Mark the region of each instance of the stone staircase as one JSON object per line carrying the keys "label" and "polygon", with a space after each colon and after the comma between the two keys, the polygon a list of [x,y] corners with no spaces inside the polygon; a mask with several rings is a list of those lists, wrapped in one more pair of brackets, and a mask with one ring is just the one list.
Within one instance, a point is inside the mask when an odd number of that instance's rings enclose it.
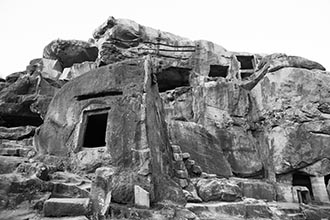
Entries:
{"label": "stone staircase", "polygon": [[32,138],[27,138],[29,139],[17,140],[0,139],[0,174],[5,174],[14,172],[19,165],[25,161],[28,161],[28,159],[36,155],[36,152],[32,145]]}
{"label": "stone staircase", "polygon": [[[92,182],[76,180],[80,177],[64,172],[55,172],[51,179],[48,174],[49,171],[47,167],[33,158],[38,153],[33,146],[33,137],[35,128],[31,126],[23,126],[11,128],[0,127],[0,208],[9,204],[16,206],[14,200],[20,199],[23,203],[18,201],[17,209],[11,211],[8,209],[0,210],[0,219],[16,220],[25,219],[31,219],[54,220],[58,219],[77,220],[87,220],[90,213],[90,204],[89,193]],[[24,201],[32,199],[33,198],[37,200],[29,201],[27,206],[23,206]],[[31,211],[31,207],[42,212]],[[35,195],[40,193],[40,197]],[[6,198],[2,196],[8,195]]]}

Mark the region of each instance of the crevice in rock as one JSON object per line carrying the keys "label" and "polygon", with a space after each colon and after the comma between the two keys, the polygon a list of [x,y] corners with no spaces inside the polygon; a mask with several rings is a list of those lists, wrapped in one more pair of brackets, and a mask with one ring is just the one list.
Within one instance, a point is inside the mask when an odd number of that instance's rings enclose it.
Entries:
{"label": "crevice in rock", "polygon": [[97,93],[93,93],[81,95],[74,97],[79,101],[93,98],[97,98],[109,96],[116,96],[123,95],[123,92],[118,90],[113,90],[109,91],[105,91]]}
{"label": "crevice in rock", "polygon": [[312,134],[319,135],[323,135],[330,136],[330,134],[326,132],[322,131],[308,131]]}
{"label": "crevice in rock", "polygon": [[43,124],[43,120],[39,115],[35,114],[35,116],[21,116],[17,115],[9,116],[1,116],[0,119],[1,126],[6,127],[12,127],[27,126],[29,125],[38,127],[39,126],[42,124]]}

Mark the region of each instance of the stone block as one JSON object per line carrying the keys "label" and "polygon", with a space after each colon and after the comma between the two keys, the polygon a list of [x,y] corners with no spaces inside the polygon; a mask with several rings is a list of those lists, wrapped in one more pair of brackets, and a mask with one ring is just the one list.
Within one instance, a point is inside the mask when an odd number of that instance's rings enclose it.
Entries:
{"label": "stone block", "polygon": [[202,202],[202,200],[198,195],[196,190],[193,186],[189,185],[184,189],[183,188],[183,192],[187,201],[187,202],[200,203]]}
{"label": "stone block", "polygon": [[186,169],[185,165],[183,161],[174,161],[173,166],[174,164],[174,169],[177,170],[181,170]]}
{"label": "stone block", "polygon": [[59,79],[64,80],[70,80],[79,76],[91,70],[96,68],[96,63],[94,62],[84,62],[82,63],[76,63],[71,66],[72,67],[66,68],[64,69],[62,74]]}
{"label": "stone block", "polygon": [[181,148],[180,146],[176,145],[171,145],[173,153],[182,153]]}
{"label": "stone block", "polygon": [[192,173],[196,176],[200,176],[202,173],[202,168],[200,166],[196,165],[195,164],[192,168]]}
{"label": "stone block", "polygon": [[182,154],[183,161],[184,160],[186,160],[190,158],[190,154],[186,152]]}
{"label": "stone block", "polygon": [[247,197],[248,198],[262,199],[267,201],[271,201],[275,200],[275,195],[276,197],[274,186],[271,184],[264,182],[248,181],[250,182],[242,182],[238,183],[238,184],[242,190],[243,196]]}
{"label": "stone block", "polygon": [[324,177],[313,177],[309,178],[311,179],[312,188],[315,201],[324,202],[330,202],[329,199],[326,187],[324,180]]}
{"label": "stone block", "polygon": [[43,210],[45,218],[46,217],[52,217],[71,216],[79,216],[88,214],[89,210],[89,206],[90,200],[89,198],[52,198],[46,201],[45,201]]}
{"label": "stone block", "polygon": [[216,178],[212,179],[197,179],[195,186],[199,196],[206,202],[211,201],[223,201],[232,202],[238,200],[242,197],[242,193],[241,190],[238,185],[233,182],[226,179],[219,179]]}
{"label": "stone block", "polygon": [[187,159],[185,162],[186,166],[191,166],[195,165],[195,160]]}
{"label": "stone block", "polygon": [[277,201],[286,202],[293,202],[292,185],[290,184],[280,183],[276,183],[275,188],[276,186],[276,195]]}
{"label": "stone block", "polygon": [[179,184],[182,188],[186,188],[184,187],[188,186],[188,181],[185,179],[178,179]]}
{"label": "stone block", "polygon": [[150,208],[150,203],[149,192],[148,192],[139,186],[137,185],[135,185],[134,188],[134,201],[136,206],[141,207]]}
{"label": "stone block", "polygon": [[182,161],[183,157],[182,159],[182,154],[180,153],[173,153],[174,162],[175,161]]}
{"label": "stone block", "polygon": [[189,178],[187,170],[176,170],[176,176],[179,178],[184,179],[188,179]]}
{"label": "stone block", "polygon": [[54,60],[48,59],[43,58],[42,61],[42,76],[46,78],[56,79],[60,76],[62,71],[62,67],[59,61],[58,60]]}

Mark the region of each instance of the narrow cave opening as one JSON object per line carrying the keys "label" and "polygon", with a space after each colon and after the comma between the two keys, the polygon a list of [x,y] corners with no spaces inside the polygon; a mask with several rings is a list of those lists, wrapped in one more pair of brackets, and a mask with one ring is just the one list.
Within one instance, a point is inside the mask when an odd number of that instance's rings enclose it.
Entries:
{"label": "narrow cave opening", "polygon": [[31,113],[31,116],[21,116],[17,115],[7,116],[0,116],[0,126],[9,127],[30,126],[34,126],[38,127],[39,126],[43,123],[43,119],[37,114],[32,115]]}
{"label": "narrow cave opening", "polygon": [[210,65],[210,68],[209,77],[221,77],[226,78],[228,74],[228,72],[229,66],[217,65]]}
{"label": "narrow cave opening", "polygon": [[330,174],[329,174],[325,176],[324,177],[324,181],[326,188],[328,184],[330,179]]}
{"label": "narrow cave opening", "polygon": [[189,86],[189,81],[190,69],[188,68],[172,67],[170,67],[156,74],[159,91],[160,92],[164,92],[170,90],[172,90],[178,87]]}
{"label": "narrow cave opening", "polygon": [[249,70],[254,69],[254,56],[246,55],[242,56],[244,55],[237,55],[236,57],[239,62],[240,62],[241,68],[239,69],[244,70]]}
{"label": "narrow cave opening", "polygon": [[304,173],[300,172],[297,172],[292,175],[292,185],[295,186],[303,186],[307,187],[310,193],[310,195],[312,199],[314,198],[312,188],[311,179],[310,181],[310,176]]}
{"label": "narrow cave opening", "polygon": [[107,112],[103,112],[101,113],[87,114],[86,117],[86,125],[85,132],[83,138],[84,139],[83,143],[83,147],[88,148],[101,147],[106,145],[106,134],[107,122],[108,114]]}

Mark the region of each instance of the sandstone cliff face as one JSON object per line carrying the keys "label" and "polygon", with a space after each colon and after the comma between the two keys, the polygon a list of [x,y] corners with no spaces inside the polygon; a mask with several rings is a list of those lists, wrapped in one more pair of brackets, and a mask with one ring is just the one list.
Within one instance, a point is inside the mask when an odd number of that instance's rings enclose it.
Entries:
{"label": "sandstone cliff face", "polygon": [[305,167],[323,159],[328,157],[328,153],[329,116],[326,108],[329,97],[329,75],[324,72],[317,70],[312,71],[299,68],[285,68],[266,75],[252,91],[259,109],[264,120],[265,133],[267,133],[269,148],[273,154],[273,161],[274,169],[277,174],[283,173]]}
{"label": "sandstone cliff face", "polygon": [[[295,174],[324,178],[330,174],[330,75],[321,64],[299,57],[282,54],[262,55],[229,51],[211,42],[202,40],[194,41],[137,24],[131,20],[110,18],[96,30],[90,42],[55,40],[45,47],[43,58],[32,60],[25,71],[13,74],[0,84],[0,134],[3,159],[0,165],[0,172],[4,174],[15,172],[25,178],[37,177],[35,184],[47,183],[42,192],[70,193],[68,189],[57,192],[52,184],[59,179],[72,178],[61,172],[71,172],[89,178],[94,177],[91,193],[94,212],[103,216],[109,205],[110,201],[123,204],[133,204],[136,185],[149,192],[151,203],[170,201],[182,205],[187,201],[238,201],[243,196],[271,201],[278,198],[291,202]],[[3,190],[0,194],[9,201],[10,185],[17,178],[5,176]],[[79,196],[84,197],[88,192],[75,189]],[[37,162],[26,162],[23,157],[34,158]],[[321,194],[316,190],[313,197],[317,198]],[[216,178],[225,177],[232,180],[220,180]],[[308,190],[312,191],[312,186],[305,184]],[[249,178],[244,180],[232,177]]]}

